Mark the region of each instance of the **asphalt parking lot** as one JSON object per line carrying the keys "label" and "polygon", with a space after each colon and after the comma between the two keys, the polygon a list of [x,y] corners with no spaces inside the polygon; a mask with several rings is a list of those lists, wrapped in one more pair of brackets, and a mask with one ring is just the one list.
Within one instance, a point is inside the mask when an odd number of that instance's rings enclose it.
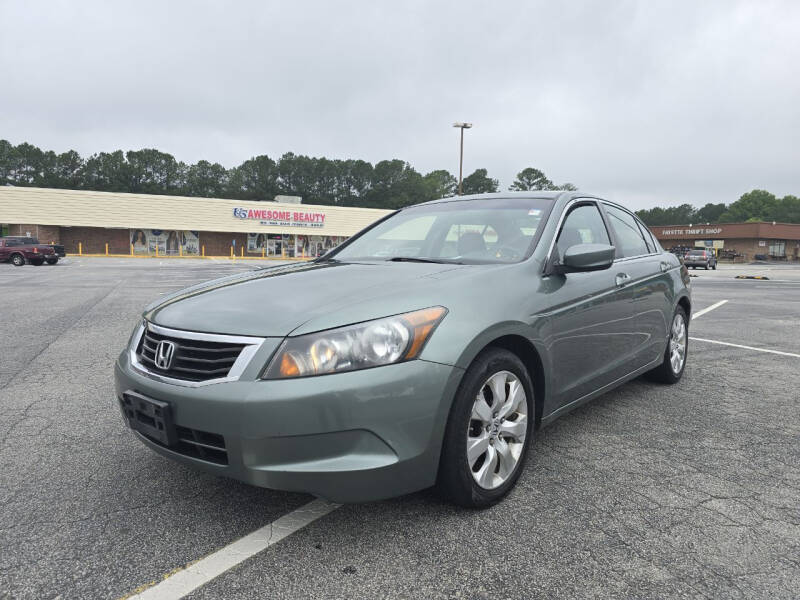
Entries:
{"label": "asphalt parking lot", "polygon": [[[520,484],[504,502],[486,511],[467,511],[444,504],[428,491],[380,503],[340,506],[193,591],[189,598],[547,598],[602,597],[797,598],[800,578],[800,268],[785,266],[722,266],[716,271],[692,271],[695,312],[719,304],[691,322],[692,341],[685,377],[673,388],[636,380],[579,409],[539,432]],[[151,453],[125,429],[113,397],[112,367],[144,305],[163,294],[199,281],[255,267],[258,263],[222,261],[74,258],[53,267],[0,265],[2,351],[0,355],[0,598],[119,598],[133,594],[310,502],[309,496],[268,491],[197,472]],[[733,279],[739,274],[767,274],[769,281]]]}

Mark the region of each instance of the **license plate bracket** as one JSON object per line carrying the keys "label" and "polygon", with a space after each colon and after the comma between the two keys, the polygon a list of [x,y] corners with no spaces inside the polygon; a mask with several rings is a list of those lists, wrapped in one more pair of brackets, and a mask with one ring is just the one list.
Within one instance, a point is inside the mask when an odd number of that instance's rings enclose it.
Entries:
{"label": "license plate bracket", "polygon": [[121,409],[125,418],[131,428],[167,446],[174,446],[177,442],[177,434],[172,421],[171,408],[168,402],[153,399],[134,392],[128,391],[123,394]]}

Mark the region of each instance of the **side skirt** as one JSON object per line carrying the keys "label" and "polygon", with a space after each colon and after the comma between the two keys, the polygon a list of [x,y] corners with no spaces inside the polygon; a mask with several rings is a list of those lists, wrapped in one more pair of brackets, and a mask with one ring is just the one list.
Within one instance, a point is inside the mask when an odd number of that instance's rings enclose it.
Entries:
{"label": "side skirt", "polygon": [[565,405],[554,411],[541,419],[541,427],[545,427],[560,417],[603,394],[621,385],[658,366],[663,361],[663,357],[658,357],[653,361],[616,380]]}

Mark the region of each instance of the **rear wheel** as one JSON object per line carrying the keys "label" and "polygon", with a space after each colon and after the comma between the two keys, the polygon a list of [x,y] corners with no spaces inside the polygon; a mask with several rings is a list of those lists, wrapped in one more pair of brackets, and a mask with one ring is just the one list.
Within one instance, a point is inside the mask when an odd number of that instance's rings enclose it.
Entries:
{"label": "rear wheel", "polygon": [[688,323],[686,313],[682,306],[678,306],[672,320],[668,342],[663,361],[659,366],[646,374],[649,379],[663,383],[670,384],[677,383],[682,377],[688,353]]}
{"label": "rear wheel", "polygon": [[527,369],[516,355],[504,349],[489,349],[481,354],[468,369],[456,395],[447,426],[441,455],[437,487],[440,493],[453,502],[465,507],[482,508],[496,503],[514,487],[523,467],[533,434],[532,425],[534,414],[533,388]]}
{"label": "rear wheel", "polygon": [[34,266],[41,266],[44,264],[45,260],[45,259],[40,258],[38,259],[32,259],[31,262]]}
{"label": "rear wheel", "polygon": [[47,264],[52,265],[53,265],[57,264],[58,260],[57,256],[56,258],[50,258],[46,259]]}
{"label": "rear wheel", "polygon": [[10,260],[14,266],[22,266],[26,263],[24,256],[20,254],[16,254],[12,255]]}

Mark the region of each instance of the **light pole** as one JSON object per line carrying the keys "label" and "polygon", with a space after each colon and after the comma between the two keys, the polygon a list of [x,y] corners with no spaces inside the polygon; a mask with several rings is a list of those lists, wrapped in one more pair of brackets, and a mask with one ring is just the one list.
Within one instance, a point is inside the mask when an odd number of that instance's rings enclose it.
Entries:
{"label": "light pole", "polygon": [[460,122],[453,123],[453,127],[460,128],[460,151],[459,172],[458,195],[462,195],[463,169],[463,157],[464,135],[464,129],[468,129],[472,127],[472,123]]}

